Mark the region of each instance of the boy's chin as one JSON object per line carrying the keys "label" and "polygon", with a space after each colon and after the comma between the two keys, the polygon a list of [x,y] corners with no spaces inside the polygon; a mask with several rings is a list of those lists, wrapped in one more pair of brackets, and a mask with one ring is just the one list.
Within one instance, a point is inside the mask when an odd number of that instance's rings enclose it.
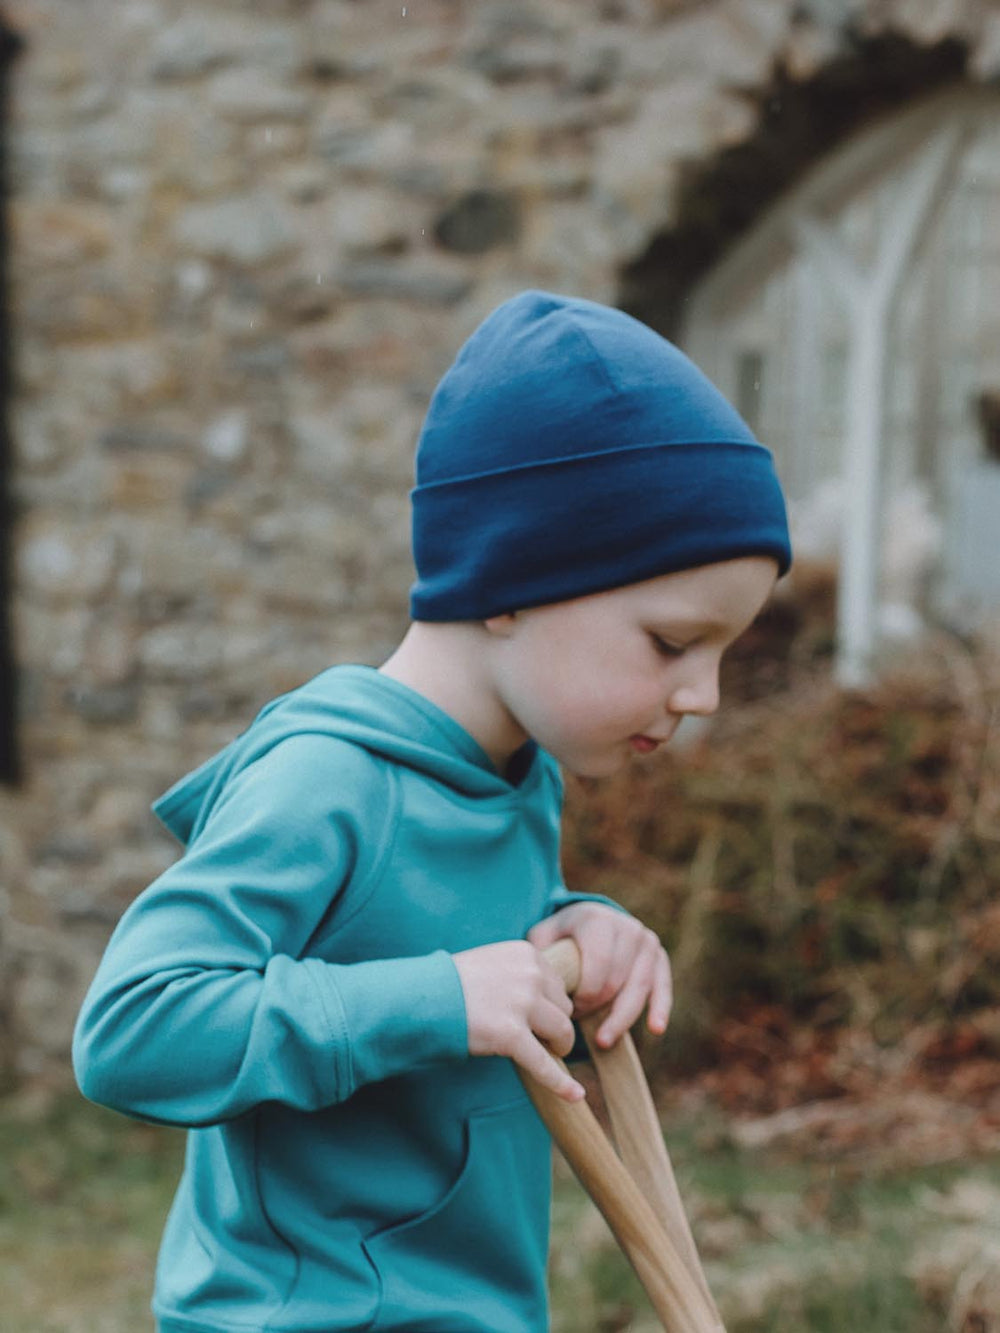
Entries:
{"label": "boy's chin", "polygon": [[562,765],[569,773],[578,778],[597,780],[610,777],[622,771],[627,765],[629,756],[626,750],[622,750],[598,756],[571,756],[561,761]]}

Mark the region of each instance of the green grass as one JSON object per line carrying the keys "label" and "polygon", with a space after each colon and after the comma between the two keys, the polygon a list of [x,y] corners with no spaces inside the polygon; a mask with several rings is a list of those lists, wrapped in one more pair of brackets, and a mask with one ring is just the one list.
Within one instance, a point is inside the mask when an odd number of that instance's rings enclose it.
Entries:
{"label": "green grass", "polygon": [[[1000,1158],[894,1172],[745,1151],[728,1140],[724,1125],[706,1127],[704,1118],[671,1131],[671,1149],[676,1172],[729,1333],[938,1333],[947,1325],[949,1302],[975,1266],[980,1243],[986,1272],[1000,1226]],[[70,1097],[43,1108],[22,1099],[0,1103],[0,1333],[137,1333],[153,1328],[148,1307],[157,1242],[180,1166],[183,1137],[177,1132],[139,1125]],[[594,1209],[561,1163],[557,1167],[551,1271],[554,1333],[653,1333],[658,1327],[640,1287]],[[995,1327],[978,1316],[973,1299],[967,1329]],[[949,1245],[960,1239],[956,1271],[948,1270]]]}
{"label": "green grass", "polygon": [[71,1097],[44,1109],[14,1099],[0,1106],[0,1332],[11,1333],[132,1333],[153,1328],[149,1307],[152,1271],[159,1236],[181,1164],[182,1134],[135,1123]]}
{"label": "green grass", "polygon": [[[968,1324],[946,1322],[960,1279],[974,1267],[969,1254],[984,1256],[982,1265],[994,1274],[989,1300],[995,1299],[997,1270],[994,1239],[1000,1226],[1000,1159],[881,1172],[742,1150],[692,1125],[670,1133],[672,1160],[727,1333],[941,1333],[943,1328],[991,1330],[1000,1326],[982,1321],[981,1291],[969,1291]],[[659,1327],[639,1286],[605,1227],[564,1166],[557,1174],[551,1278],[554,1333],[651,1333]],[[948,1268],[948,1247],[955,1238],[962,1242],[952,1270]]]}

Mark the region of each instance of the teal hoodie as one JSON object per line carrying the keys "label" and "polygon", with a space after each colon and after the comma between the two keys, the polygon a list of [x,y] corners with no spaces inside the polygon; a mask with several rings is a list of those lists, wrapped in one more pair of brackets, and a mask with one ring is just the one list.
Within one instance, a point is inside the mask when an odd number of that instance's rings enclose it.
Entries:
{"label": "teal hoodie", "polygon": [[366,667],[335,667],[266,707],[244,735],[165,794],[153,809],[187,849],[123,914],[76,1022],[73,1055],[78,1082],[87,1097],[133,1116],[189,1128],[185,1166],[162,1243],[153,1305],[162,1333],[336,1333],[340,1330],[403,1330],[431,1333],[539,1333],[547,1327],[546,1268],[550,1190],[550,1142],[508,1059],[468,1057],[464,1000],[452,953],[524,935],[535,922],[579,898],[561,886],[559,863],[560,780],[553,759],[529,743],[518,784],[504,779],[469,733],[422,696]]}

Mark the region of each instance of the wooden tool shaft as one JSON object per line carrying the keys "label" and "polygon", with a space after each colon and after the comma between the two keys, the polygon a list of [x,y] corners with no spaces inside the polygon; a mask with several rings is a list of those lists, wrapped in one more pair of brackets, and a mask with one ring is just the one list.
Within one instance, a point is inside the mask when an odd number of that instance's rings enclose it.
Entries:
{"label": "wooden tool shaft", "polygon": [[716,1328],[723,1327],[705,1277],[676,1182],[660,1123],[633,1040],[628,1032],[609,1049],[598,1046],[595,1037],[604,1015],[594,1015],[583,1019],[581,1024],[592,1060],[597,1070],[616,1145],[623,1163],[665,1229],[675,1249],[681,1256],[713,1314]]}
{"label": "wooden tool shaft", "polygon": [[[558,1146],[605,1218],[637,1274],[668,1333],[722,1333],[723,1327],[710,1293],[685,1216],[651,1096],[632,1039],[627,1033],[609,1052],[592,1041],[601,1017],[597,1015],[582,1024],[597,1069],[615,1137],[622,1155],[620,1160],[586,1102],[569,1103],[522,1072],[527,1090]],[[549,948],[545,955],[571,994],[580,983],[580,955],[574,941],[565,938]]]}
{"label": "wooden tool shaft", "polygon": [[648,1295],[652,1306],[668,1333],[716,1333],[718,1326],[713,1312],[652,1209],[621,1162],[586,1102],[568,1103],[522,1071],[521,1075],[532,1101],[576,1175],[605,1218]]}

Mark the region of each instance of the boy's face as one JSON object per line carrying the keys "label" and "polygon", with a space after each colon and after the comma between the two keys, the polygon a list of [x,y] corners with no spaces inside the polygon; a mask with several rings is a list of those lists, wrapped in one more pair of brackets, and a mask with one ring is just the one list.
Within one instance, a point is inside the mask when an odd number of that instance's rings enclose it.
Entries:
{"label": "boy's face", "polygon": [[670,739],[685,714],[710,715],[718,707],[718,674],[722,654],[756,617],[776,582],[777,565],[768,557],[747,557],[666,575],[611,591],[489,619],[485,625],[496,638],[495,679],[500,701],[519,731],[533,738],[575,775],[592,777],[607,776],[621,767],[631,753],[648,754]]}

